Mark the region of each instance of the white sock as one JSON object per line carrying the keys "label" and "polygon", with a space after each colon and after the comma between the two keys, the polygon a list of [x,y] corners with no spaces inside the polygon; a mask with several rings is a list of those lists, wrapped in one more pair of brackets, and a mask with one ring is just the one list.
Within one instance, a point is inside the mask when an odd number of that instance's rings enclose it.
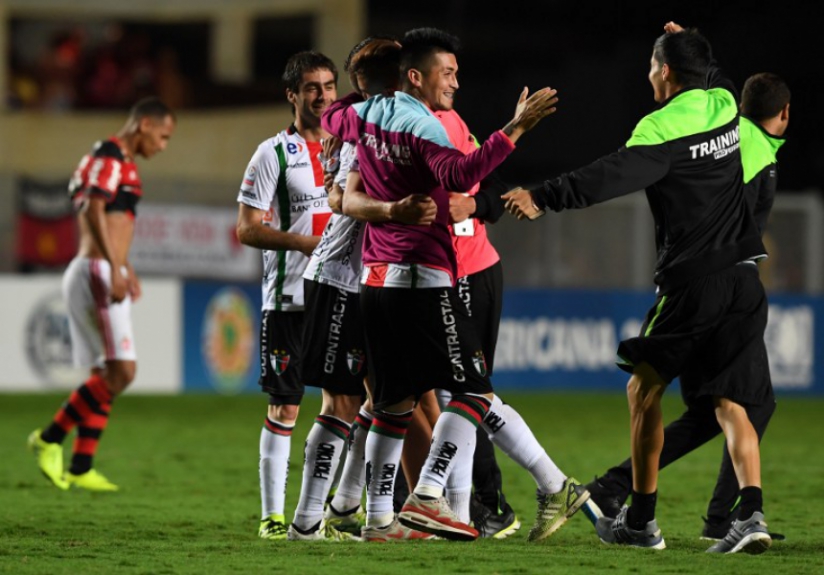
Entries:
{"label": "white sock", "polygon": [[394,518],[393,501],[395,479],[400,469],[400,460],[405,436],[412,417],[412,411],[400,414],[376,413],[366,441],[365,452],[368,484],[367,489],[367,526],[381,527],[390,524]]}
{"label": "white sock", "polygon": [[303,530],[308,530],[320,522],[323,516],[323,508],[335,478],[342,453],[345,449],[349,433],[349,425],[336,417],[328,415],[318,415],[307,437],[304,452],[305,456],[300,497],[293,520],[297,527]]}
{"label": "white sock", "polygon": [[[464,394],[454,396],[439,417],[433,432],[433,439],[428,458],[424,464],[418,484],[415,489],[415,494],[437,498],[442,495],[450,475],[455,468],[461,467],[460,473],[468,473],[471,482],[471,463],[476,442],[477,425],[484,417],[489,407],[489,401],[481,396]],[[466,482],[462,477],[459,482]]]}
{"label": "white sock", "polygon": [[284,515],[286,487],[288,477],[291,437],[294,426],[287,426],[267,418],[261,432],[259,449],[260,453],[259,471],[262,511],[262,520],[272,515]]}
{"label": "white sock", "polygon": [[531,474],[539,489],[543,493],[556,493],[561,490],[566,476],[556,465],[538,442],[531,430],[521,416],[510,405],[504,404],[499,397],[495,395],[490,409],[483,423],[484,429],[488,432],[493,443],[512,459]]}
{"label": "white sock", "polygon": [[331,504],[335,510],[342,512],[350,510],[360,505],[366,480],[365,465],[365,448],[367,436],[372,423],[372,416],[362,409],[351,426],[349,446],[349,451],[344,464],[337,490]]}

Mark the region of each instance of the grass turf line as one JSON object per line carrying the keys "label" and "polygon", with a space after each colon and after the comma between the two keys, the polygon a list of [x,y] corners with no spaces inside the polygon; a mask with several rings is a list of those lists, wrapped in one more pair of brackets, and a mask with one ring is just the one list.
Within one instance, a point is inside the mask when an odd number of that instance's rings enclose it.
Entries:
{"label": "grass turf line", "polygon": [[[704,555],[709,543],[697,540],[720,461],[722,445],[719,438],[662,472],[657,515],[669,549],[660,553],[602,546],[582,512],[551,538],[540,544],[528,544],[525,538],[535,514],[534,483],[528,475],[499,453],[507,497],[524,523],[517,535],[504,541],[484,540],[469,544],[439,542],[381,545],[262,541],[256,537],[260,509],[257,472],[259,435],[266,409],[265,396],[230,397],[195,395],[168,397],[125,396],[117,401],[96,461],[100,470],[123,488],[120,493],[59,492],[42,478],[24,444],[29,431],[44,425],[63,399],[63,395],[2,395],[1,429],[3,464],[0,468],[0,573],[31,574],[216,574],[273,571],[281,574],[347,572],[423,574],[444,573],[524,574],[533,573],[737,573],[768,572],[772,575],[824,572],[824,505],[820,496],[824,465],[818,443],[824,435],[824,399],[782,398],[762,446],[765,510],[771,528],[788,536],[761,557]],[[567,473],[585,481],[626,457],[629,449],[626,398],[619,394],[507,394],[503,397],[521,412],[553,459]],[[294,437],[286,516],[291,517],[300,487],[303,442],[320,405],[317,397],[307,397]],[[678,416],[682,408],[676,393],[665,396],[665,422]]]}

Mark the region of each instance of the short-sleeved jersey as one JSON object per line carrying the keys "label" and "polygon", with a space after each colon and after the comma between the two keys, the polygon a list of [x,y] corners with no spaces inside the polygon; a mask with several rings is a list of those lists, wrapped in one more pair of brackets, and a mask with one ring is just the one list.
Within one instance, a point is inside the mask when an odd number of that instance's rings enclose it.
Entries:
{"label": "short-sleeved jersey", "polygon": [[142,195],[142,186],[135,162],[125,157],[120,141],[115,137],[95,143],[90,153],[82,158],[68,185],[68,192],[75,206],[79,206],[88,196],[101,196],[106,199],[105,212],[125,212],[133,217],[136,215],[136,206]]}
{"label": "short-sleeved jersey", "polygon": [[[320,143],[308,142],[298,134],[294,125],[261,143],[251,159],[244,174],[237,201],[265,212],[263,224],[286,232],[307,235],[321,235],[331,215],[323,182],[323,171],[318,156],[322,149]],[[263,264],[262,294],[263,298],[262,310],[299,311],[304,308],[303,274],[310,258],[296,250],[262,250]]]}
{"label": "short-sleeved jersey", "polygon": [[[364,223],[343,214],[333,214],[324,231],[320,242],[313,253],[303,277],[306,279],[329,285],[354,293],[359,292],[359,280],[362,269],[362,251]],[[353,169],[357,172],[356,145],[345,143],[340,152],[340,167],[335,177],[335,183],[344,189],[347,175]]]}

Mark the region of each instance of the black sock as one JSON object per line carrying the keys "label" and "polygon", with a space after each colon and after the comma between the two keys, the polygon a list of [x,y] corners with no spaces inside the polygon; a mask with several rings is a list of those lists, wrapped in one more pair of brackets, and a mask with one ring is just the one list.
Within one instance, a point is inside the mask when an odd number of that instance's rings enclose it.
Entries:
{"label": "black sock", "polygon": [[655,518],[655,510],[657,499],[657,491],[650,494],[642,494],[633,490],[631,506],[629,507],[627,517],[627,523],[630,528],[634,530],[642,530],[646,527],[647,523]]}
{"label": "black sock", "polygon": [[763,500],[762,489],[759,487],[746,487],[741,489],[740,494],[740,511],[739,520],[743,521],[748,519],[752,516],[754,512],[763,512]]}

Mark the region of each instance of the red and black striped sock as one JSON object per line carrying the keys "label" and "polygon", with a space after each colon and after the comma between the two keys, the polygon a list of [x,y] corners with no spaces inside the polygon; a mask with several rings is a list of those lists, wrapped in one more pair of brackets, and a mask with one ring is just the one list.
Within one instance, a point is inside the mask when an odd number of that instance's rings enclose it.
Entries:
{"label": "red and black striped sock", "polygon": [[[98,375],[93,375],[82,385],[72,393],[67,401],[57,412],[51,424],[40,436],[44,441],[52,443],[62,443],[68,433],[76,426],[81,424],[93,413],[103,413],[102,406],[111,404],[113,397],[104,379]],[[108,415],[108,408],[104,414]]]}
{"label": "red and black striped sock", "polygon": [[93,459],[97,450],[100,438],[108,423],[112,403],[104,403],[97,409],[93,410],[78,427],[78,432],[74,442],[73,453],[69,472],[75,475],[79,475],[88,471],[93,467]]}

